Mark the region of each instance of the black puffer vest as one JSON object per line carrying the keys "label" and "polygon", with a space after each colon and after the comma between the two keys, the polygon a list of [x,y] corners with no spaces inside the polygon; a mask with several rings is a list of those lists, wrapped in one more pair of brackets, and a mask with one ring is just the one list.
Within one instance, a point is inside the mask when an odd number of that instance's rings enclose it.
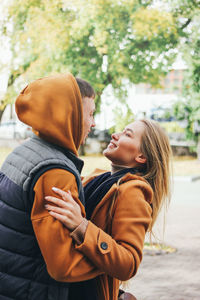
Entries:
{"label": "black puffer vest", "polygon": [[17,148],[8,156],[1,169],[0,176],[0,300],[67,300],[68,296],[69,284],[57,282],[50,277],[47,271],[46,266],[35,237],[30,217],[34,197],[33,188],[38,178],[47,170],[54,168],[66,169],[75,175],[79,192],[80,199],[84,202],[83,192],[79,172],[81,171],[83,163],[71,153],[57,147],[44,141],[37,137],[34,137]]}

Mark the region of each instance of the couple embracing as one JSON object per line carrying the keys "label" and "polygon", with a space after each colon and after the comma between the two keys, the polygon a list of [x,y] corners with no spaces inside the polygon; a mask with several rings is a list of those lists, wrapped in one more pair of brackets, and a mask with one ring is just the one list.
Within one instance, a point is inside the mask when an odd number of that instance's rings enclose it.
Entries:
{"label": "couple embracing", "polygon": [[6,159],[0,171],[0,300],[101,300],[136,299],[132,295],[119,290],[120,281],[126,281],[135,275],[141,262],[145,235],[147,231],[151,232],[160,209],[169,198],[169,163],[171,152],[168,137],[156,122],[145,120],[139,120],[126,126],[122,132],[113,134],[110,143],[103,153],[111,163],[111,172],[96,170],[89,176],[81,180],[80,174],[84,163],[78,157],[78,149],[85,140],[91,128],[95,126],[93,115],[95,110],[95,92],[89,83],[70,74],[46,77],[33,82],[23,89],[16,101],[16,111],[19,119],[33,128],[34,136],[15,149]]}

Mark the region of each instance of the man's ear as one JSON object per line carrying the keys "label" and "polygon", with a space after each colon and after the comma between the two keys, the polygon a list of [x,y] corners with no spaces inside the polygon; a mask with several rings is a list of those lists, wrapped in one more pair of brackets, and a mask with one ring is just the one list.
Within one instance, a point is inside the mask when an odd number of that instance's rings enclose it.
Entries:
{"label": "man's ear", "polygon": [[139,154],[135,159],[135,161],[141,164],[142,164],[146,163],[147,159],[145,158],[143,154]]}

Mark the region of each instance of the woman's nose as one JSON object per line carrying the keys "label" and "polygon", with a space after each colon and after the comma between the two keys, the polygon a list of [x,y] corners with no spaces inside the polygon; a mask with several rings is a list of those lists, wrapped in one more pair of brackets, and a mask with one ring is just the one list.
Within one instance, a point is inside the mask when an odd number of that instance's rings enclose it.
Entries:
{"label": "woman's nose", "polygon": [[93,117],[93,121],[91,127],[95,127],[96,125],[94,118]]}
{"label": "woman's nose", "polygon": [[113,139],[118,140],[120,135],[119,133],[113,133],[111,136]]}

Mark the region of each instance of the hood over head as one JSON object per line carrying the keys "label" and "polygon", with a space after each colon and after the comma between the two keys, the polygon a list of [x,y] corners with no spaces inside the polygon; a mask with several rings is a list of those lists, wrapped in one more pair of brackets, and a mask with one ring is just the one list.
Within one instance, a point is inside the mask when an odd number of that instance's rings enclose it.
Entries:
{"label": "hood over head", "polygon": [[78,85],[75,78],[69,73],[60,75],[45,77],[37,80],[31,83],[21,91],[20,95],[16,99],[15,107],[17,115],[20,121],[32,127],[33,131],[37,132],[38,136],[50,142],[65,148],[71,151],[76,155],[78,155],[78,149],[83,138],[83,112],[82,99]]}

